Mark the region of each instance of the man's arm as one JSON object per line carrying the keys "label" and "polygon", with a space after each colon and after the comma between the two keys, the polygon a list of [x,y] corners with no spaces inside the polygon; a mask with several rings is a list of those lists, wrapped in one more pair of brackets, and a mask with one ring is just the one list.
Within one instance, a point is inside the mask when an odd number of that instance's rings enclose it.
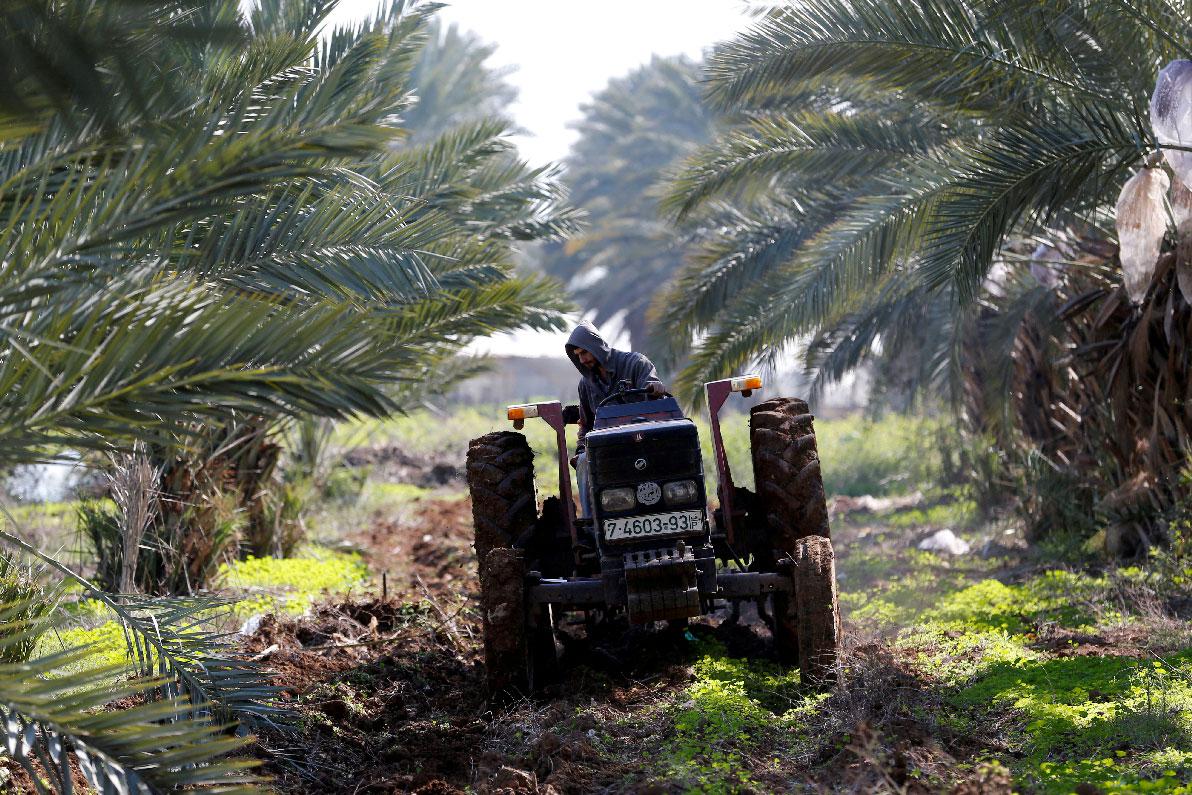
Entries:
{"label": "man's arm", "polygon": [[667,390],[665,385],[658,376],[655,366],[644,354],[634,353],[631,369],[631,379],[633,388],[649,388],[651,397],[662,397]]}
{"label": "man's arm", "polygon": [[578,447],[581,448],[585,445],[583,441],[586,435],[592,428],[594,416],[589,395],[587,388],[586,380],[581,379],[578,389],[579,407],[578,438]]}

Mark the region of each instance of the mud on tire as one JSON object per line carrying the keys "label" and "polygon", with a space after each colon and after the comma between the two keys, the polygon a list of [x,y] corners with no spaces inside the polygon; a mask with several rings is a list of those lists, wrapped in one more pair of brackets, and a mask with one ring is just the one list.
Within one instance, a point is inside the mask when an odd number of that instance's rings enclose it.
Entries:
{"label": "mud on tire", "polygon": [[533,453],[523,434],[502,430],[472,440],[468,448],[466,470],[471,497],[475,533],[474,542],[482,583],[490,551],[496,548],[523,547],[533,537],[538,519],[533,470]]}
{"label": "mud on tire", "polygon": [[527,658],[527,625],[525,611],[525,564],[523,551],[505,547],[497,547],[488,552],[481,567],[481,603],[487,680],[490,692],[495,695],[529,691],[530,670]]}
{"label": "mud on tire", "polygon": [[840,625],[834,563],[834,551],[830,539],[819,536],[807,536],[797,541],[794,557],[795,610],[794,615],[797,625],[798,658],[802,681],[819,690],[836,682],[838,652],[840,641]]}
{"label": "mud on tire", "polygon": [[782,571],[792,578],[795,593],[773,595],[775,651],[784,662],[799,664],[803,680],[815,688],[833,682],[840,633],[836,594],[834,565],[826,502],[814,430],[813,418],[805,401],[791,398],[775,398],[759,404],[751,409],[750,428],[756,494],[751,505],[751,522],[759,536],[752,546],[761,570]]}

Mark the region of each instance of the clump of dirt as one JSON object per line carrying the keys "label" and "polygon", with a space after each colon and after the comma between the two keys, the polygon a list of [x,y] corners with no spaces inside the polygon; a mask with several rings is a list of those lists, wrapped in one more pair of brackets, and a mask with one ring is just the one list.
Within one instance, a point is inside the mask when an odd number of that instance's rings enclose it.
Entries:
{"label": "clump of dirt", "polygon": [[477,657],[457,643],[452,634],[427,605],[371,600],[321,606],[312,616],[301,618],[267,616],[244,645],[245,652],[261,658],[274,673],[274,683],[284,688],[285,702],[298,716],[296,731],[268,732],[261,737],[260,752],[281,790],[295,792],[454,792],[458,790],[441,778],[446,773],[458,779],[458,772],[469,768],[471,754],[482,736],[485,726],[475,716],[483,713],[483,697]]}

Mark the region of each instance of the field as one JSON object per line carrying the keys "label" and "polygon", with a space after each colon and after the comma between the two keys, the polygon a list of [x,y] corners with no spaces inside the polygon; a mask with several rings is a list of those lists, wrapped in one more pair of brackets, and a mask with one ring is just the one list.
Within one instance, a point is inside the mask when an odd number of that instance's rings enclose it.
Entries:
{"label": "field", "polygon": [[[771,657],[764,625],[708,620],[679,633],[636,631],[625,637],[565,637],[564,679],[538,698],[492,703],[485,695],[470,508],[459,471],[468,438],[506,425],[494,410],[464,409],[446,417],[423,412],[395,420],[340,429],[335,442],[357,466],[340,468],[341,493],[308,507],[309,543],[295,559],[250,559],[221,570],[218,589],[234,601],[225,625],[243,631],[242,651],[272,669],[292,712],[287,726],[261,736],[254,751],[281,790],[293,792],[740,792],[841,790],[859,792],[1191,792],[1192,771],[1192,563],[1172,552],[1143,569],[1104,567],[1090,551],[1072,547],[1063,558],[1027,550],[1013,521],[980,516],[966,492],[942,485],[933,420],[844,418],[818,423],[822,461],[832,500],[832,525],[847,646],[844,682],[830,695],[813,695]],[[117,661],[123,654],[119,629],[80,607],[76,626],[43,643],[92,642],[94,663]],[[67,547],[73,518],[71,505],[25,507],[14,517],[42,539]],[[750,481],[744,417],[727,425],[734,472]],[[960,556],[919,550],[917,542],[947,528],[971,547]],[[530,424],[540,474],[553,472],[546,435]],[[541,495],[555,489],[539,474]]]}

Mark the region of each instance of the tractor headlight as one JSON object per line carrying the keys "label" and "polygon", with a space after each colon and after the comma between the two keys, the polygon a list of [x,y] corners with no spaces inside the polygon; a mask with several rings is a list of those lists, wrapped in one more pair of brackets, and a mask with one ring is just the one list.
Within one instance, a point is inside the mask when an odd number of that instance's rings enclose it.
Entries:
{"label": "tractor headlight", "polygon": [[697,499],[698,493],[696,483],[692,480],[686,480],[668,483],[663,487],[663,493],[666,503],[671,504],[683,504],[692,502]]}
{"label": "tractor headlight", "polygon": [[622,511],[629,510],[635,507],[636,503],[635,492],[633,488],[628,487],[622,488],[607,489],[601,492],[600,500],[602,508],[607,511]]}

